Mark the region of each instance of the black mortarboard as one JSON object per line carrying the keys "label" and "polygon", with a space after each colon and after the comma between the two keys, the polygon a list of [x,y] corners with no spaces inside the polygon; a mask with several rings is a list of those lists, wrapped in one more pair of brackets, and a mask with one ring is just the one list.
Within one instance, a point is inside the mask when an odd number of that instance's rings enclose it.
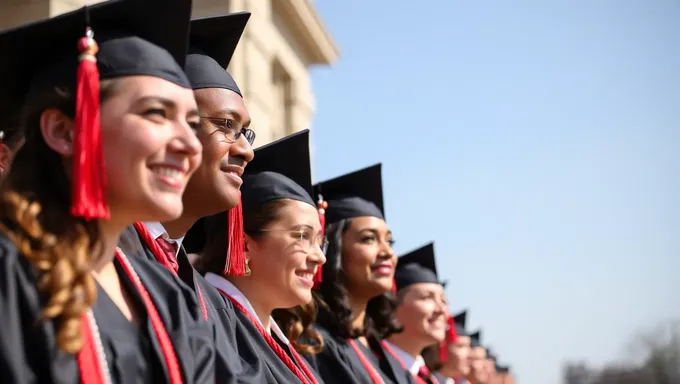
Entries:
{"label": "black mortarboard", "polygon": [[510,368],[509,366],[505,366],[499,365],[497,363],[496,368],[497,373],[508,373],[510,372]]}
{"label": "black mortarboard", "polygon": [[455,326],[457,334],[461,336],[462,336],[466,335],[465,326],[466,324],[467,310],[465,310],[453,316]]}
{"label": "black mortarboard", "polygon": [[244,215],[270,201],[282,199],[291,199],[307,203],[315,207],[317,206],[312,198],[311,166],[309,146],[309,130],[304,130],[256,149],[254,159],[248,164],[243,178],[244,182],[241,188]]}
{"label": "black mortarboard", "polygon": [[316,184],[314,188],[314,194],[323,196],[328,205],[325,211],[326,224],[334,223],[344,219],[367,216],[377,217],[384,220],[384,212],[381,169],[381,163]]}
{"label": "black mortarboard", "polygon": [[437,275],[434,250],[434,243],[430,243],[422,247],[412,251],[398,258],[398,262],[394,277],[397,291],[398,291],[410,285],[418,283],[434,283],[441,284]]}
{"label": "black mortarboard", "polygon": [[222,16],[196,19],[191,21],[191,37],[189,51],[186,59],[185,70],[193,89],[212,88],[221,88],[230,90],[243,96],[235,81],[226,71],[237,45],[250,17],[250,12],[239,12]]}
{"label": "black mortarboard", "polygon": [[190,88],[190,84],[182,68],[187,51],[190,17],[192,2],[188,0],[112,0],[82,8],[78,10],[8,30],[0,35],[0,49],[3,53],[0,57],[0,105],[15,105],[28,88],[28,94],[58,87],[75,95],[76,70],[78,66],[78,44],[88,26],[92,28],[99,49],[96,56],[100,79],[108,79],[126,76],[143,75],[158,77],[172,82],[186,88]]}
{"label": "black mortarboard", "polygon": [[476,332],[470,334],[471,342],[471,347],[481,347],[481,330],[477,330]]}

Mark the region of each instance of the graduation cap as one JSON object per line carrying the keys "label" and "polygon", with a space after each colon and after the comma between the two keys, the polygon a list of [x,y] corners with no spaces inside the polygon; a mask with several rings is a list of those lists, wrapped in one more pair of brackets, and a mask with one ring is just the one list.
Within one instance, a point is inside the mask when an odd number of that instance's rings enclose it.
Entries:
{"label": "graduation cap", "polygon": [[309,130],[304,130],[261,147],[256,150],[254,159],[247,165],[243,180],[242,192],[243,210],[246,215],[269,201],[284,199],[290,199],[300,201],[317,207],[311,196],[313,190],[311,179],[311,166],[309,146]]}
{"label": "graduation cap", "polygon": [[344,219],[367,216],[384,219],[384,210],[381,167],[381,163],[319,183],[314,186],[314,194],[322,196],[327,203],[325,214],[326,223],[334,223]]}
{"label": "graduation cap", "polygon": [[472,333],[469,335],[471,339],[471,347],[481,347],[481,330],[477,330],[476,332]]}
{"label": "graduation cap", "polygon": [[509,373],[510,371],[510,367],[508,366],[504,366],[496,364],[496,369],[497,373],[503,373],[501,374]]}
{"label": "graduation cap", "polygon": [[395,272],[395,284],[398,291],[410,285],[418,283],[429,283],[442,284],[439,280],[437,274],[434,251],[434,243],[430,243],[422,247],[412,251],[405,255],[399,257],[397,266]]}
{"label": "graduation cap", "polygon": [[191,21],[191,40],[188,54],[186,59],[185,70],[194,90],[205,88],[221,88],[230,90],[242,96],[241,92],[235,81],[226,71],[235,50],[251,15],[249,12],[240,12],[221,16],[195,19]]}
{"label": "graduation cap", "polygon": [[73,166],[71,215],[88,219],[108,218],[109,212],[104,192],[106,183],[100,134],[99,111],[99,80],[139,75],[158,77],[190,89],[190,84],[182,69],[187,51],[191,5],[191,0],[111,0],[48,19],[13,28],[0,34],[0,106],[17,110],[44,92],[57,90],[75,95],[74,144]]}
{"label": "graduation cap", "polygon": [[453,316],[454,324],[456,330],[456,334],[461,336],[466,335],[465,326],[466,324],[467,310],[465,310]]}

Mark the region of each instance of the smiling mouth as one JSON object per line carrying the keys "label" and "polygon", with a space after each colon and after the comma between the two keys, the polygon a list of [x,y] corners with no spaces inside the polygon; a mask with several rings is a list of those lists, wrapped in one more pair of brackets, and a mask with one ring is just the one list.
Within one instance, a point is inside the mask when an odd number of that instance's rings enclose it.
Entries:
{"label": "smiling mouth", "polygon": [[314,276],[314,272],[312,271],[300,271],[295,273],[297,277],[298,276],[304,278],[304,279],[313,280]]}
{"label": "smiling mouth", "polygon": [[185,181],[186,175],[186,171],[182,170],[175,167],[163,166],[153,166],[149,168],[153,174],[157,176],[163,181],[167,184],[177,187],[181,187]]}

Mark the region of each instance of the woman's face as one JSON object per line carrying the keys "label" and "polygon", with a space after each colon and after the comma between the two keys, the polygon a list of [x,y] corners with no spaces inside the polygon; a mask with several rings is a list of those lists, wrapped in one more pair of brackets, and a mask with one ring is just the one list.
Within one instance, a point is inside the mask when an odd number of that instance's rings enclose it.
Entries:
{"label": "woman's face", "polygon": [[279,208],[278,219],[261,229],[264,233],[256,240],[246,236],[247,252],[251,274],[249,278],[262,292],[261,296],[267,298],[271,307],[276,308],[289,308],[308,303],[312,300],[313,279],[317,269],[322,267],[326,259],[320,248],[321,230],[317,209],[309,204],[293,200],[285,200],[285,204]]}
{"label": "woman's face", "polygon": [[445,364],[450,365],[453,370],[460,376],[465,376],[469,374],[470,370],[470,364],[469,360],[470,354],[470,336],[457,336],[454,342],[448,344],[448,358]]}
{"label": "woman's face", "polygon": [[367,298],[375,297],[391,290],[393,283],[394,272],[397,260],[396,256],[392,249],[392,234],[384,220],[374,217],[357,217],[351,219],[351,223],[348,229],[343,233],[342,242],[341,266],[348,278],[347,287],[351,296],[360,295]]}
{"label": "woman's face", "polygon": [[201,161],[201,145],[194,132],[200,121],[192,90],[181,87],[163,79],[147,76],[132,76],[119,79],[112,96],[103,102],[101,109],[101,130],[104,156],[108,180],[108,200],[111,210],[111,216],[127,222],[142,221],[162,221],[177,218],[183,211],[182,196],[188,179]]}

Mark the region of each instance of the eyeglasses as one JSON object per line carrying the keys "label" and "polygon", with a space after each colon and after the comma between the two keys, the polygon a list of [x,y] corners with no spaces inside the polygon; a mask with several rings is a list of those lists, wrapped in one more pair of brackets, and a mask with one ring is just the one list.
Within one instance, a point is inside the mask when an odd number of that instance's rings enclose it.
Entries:
{"label": "eyeglasses", "polygon": [[260,232],[288,232],[304,250],[308,253],[311,251],[313,246],[315,245],[319,247],[323,254],[325,254],[327,250],[329,242],[325,236],[320,233],[314,237],[311,230],[299,229],[261,229]]}
{"label": "eyeglasses", "polygon": [[255,132],[252,129],[246,128],[232,119],[204,116],[199,116],[203,119],[207,120],[221,132],[224,134],[225,138],[231,142],[236,142],[242,134],[251,145],[253,144],[256,136]]}

